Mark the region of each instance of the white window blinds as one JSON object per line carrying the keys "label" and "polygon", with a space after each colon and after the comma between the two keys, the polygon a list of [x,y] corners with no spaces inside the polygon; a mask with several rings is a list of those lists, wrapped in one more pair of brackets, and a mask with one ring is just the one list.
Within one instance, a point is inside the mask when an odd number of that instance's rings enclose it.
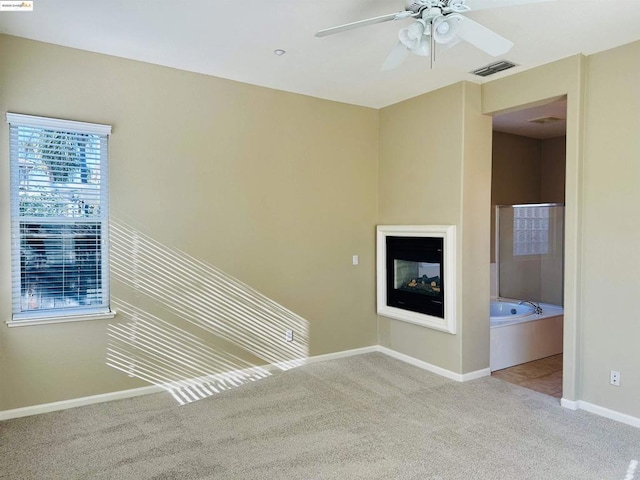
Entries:
{"label": "white window blinds", "polygon": [[13,320],[99,314],[109,312],[108,249],[108,176],[107,167],[109,126],[6,113],[10,128]]}

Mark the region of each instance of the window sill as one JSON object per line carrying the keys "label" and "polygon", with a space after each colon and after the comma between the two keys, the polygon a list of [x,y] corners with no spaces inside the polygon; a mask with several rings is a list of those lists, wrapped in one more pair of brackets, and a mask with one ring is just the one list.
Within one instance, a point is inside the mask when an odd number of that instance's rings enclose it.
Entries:
{"label": "window sill", "polygon": [[69,316],[59,317],[44,317],[27,319],[17,320],[10,320],[5,323],[10,327],[17,327],[48,324],[76,322],[81,321],[96,320],[111,319],[116,316],[116,311],[111,311],[109,312],[94,314],[86,314]]}

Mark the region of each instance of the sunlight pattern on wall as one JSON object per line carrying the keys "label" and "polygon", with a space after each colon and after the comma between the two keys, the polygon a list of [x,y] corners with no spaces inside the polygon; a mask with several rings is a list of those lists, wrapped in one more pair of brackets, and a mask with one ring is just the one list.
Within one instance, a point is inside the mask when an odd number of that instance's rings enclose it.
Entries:
{"label": "sunlight pattern on wall", "polygon": [[120,299],[113,299],[119,314],[127,318],[128,322],[109,325],[108,332],[107,365],[119,370],[129,375],[160,386],[169,392],[179,404],[183,405],[247,383],[261,379],[271,375],[267,369],[255,366],[227,352],[214,350],[197,336],[187,332]]}
{"label": "sunlight pattern on wall", "polygon": [[[151,298],[180,318],[234,344],[284,371],[303,364],[308,354],[308,322],[252,288],[218,269],[183,252],[167,247],[128,225],[112,218],[110,227],[111,249],[111,272],[113,279],[118,280]],[[295,342],[285,342],[285,332],[293,330]]]}
{"label": "sunlight pattern on wall", "polygon": [[[151,300],[173,318],[190,324],[190,332],[122,299],[114,299],[114,308],[129,321],[111,324],[108,329],[107,365],[132,376],[164,388],[181,404],[189,403],[237,386],[269,376],[273,368],[284,371],[304,364],[308,354],[308,322],[247,285],[216,268],[183,252],[166,246],[126,224],[112,218],[110,225],[110,242],[111,278],[133,289],[136,295]],[[208,335],[222,339],[236,354],[214,346],[205,340]],[[237,356],[242,350],[267,365],[256,365]],[[293,341],[286,340],[292,331]]]}

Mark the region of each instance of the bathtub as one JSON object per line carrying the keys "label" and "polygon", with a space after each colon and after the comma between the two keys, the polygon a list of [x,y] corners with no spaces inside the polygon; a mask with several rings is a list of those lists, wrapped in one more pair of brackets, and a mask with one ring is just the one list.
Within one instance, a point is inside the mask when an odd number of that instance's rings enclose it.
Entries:
{"label": "bathtub", "polygon": [[492,326],[500,324],[504,324],[507,322],[514,322],[534,314],[534,309],[532,305],[527,304],[523,304],[507,301],[500,301],[494,300],[490,302],[490,323]]}
{"label": "bathtub", "polygon": [[490,367],[492,371],[497,370],[562,353],[563,349],[563,307],[547,304],[539,304],[542,309],[542,314],[536,314],[532,305],[521,304],[516,300],[501,300],[491,300],[490,307]]}

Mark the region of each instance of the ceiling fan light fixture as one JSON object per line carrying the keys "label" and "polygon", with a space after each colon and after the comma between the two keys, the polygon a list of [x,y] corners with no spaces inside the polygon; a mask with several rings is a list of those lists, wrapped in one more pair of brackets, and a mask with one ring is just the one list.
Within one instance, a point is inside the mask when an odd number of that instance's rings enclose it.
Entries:
{"label": "ceiling fan light fixture", "polygon": [[440,44],[446,44],[454,40],[458,36],[459,24],[461,19],[460,15],[454,14],[436,17],[433,22],[433,33],[434,41]]}
{"label": "ceiling fan light fixture", "polygon": [[410,49],[411,53],[421,56],[429,56],[430,54],[430,42],[427,36],[423,36],[420,40],[420,41],[417,47]]}
{"label": "ceiling fan light fixture", "polygon": [[418,46],[419,40],[410,36],[409,31],[408,33],[408,28],[404,28],[399,31],[398,36],[400,41],[403,45],[409,49],[414,48]]}
{"label": "ceiling fan light fixture", "polygon": [[465,0],[451,0],[448,6],[451,11],[460,13],[463,12],[470,11],[471,9],[470,7],[465,4]]}
{"label": "ceiling fan light fixture", "polygon": [[440,35],[446,35],[449,31],[450,27],[448,22],[441,22],[436,29],[436,33],[438,33]]}
{"label": "ceiling fan light fixture", "polygon": [[416,49],[420,47],[421,40],[423,36],[425,31],[426,25],[423,21],[418,20],[408,27],[401,29],[398,34],[399,39],[401,43],[411,50]]}

